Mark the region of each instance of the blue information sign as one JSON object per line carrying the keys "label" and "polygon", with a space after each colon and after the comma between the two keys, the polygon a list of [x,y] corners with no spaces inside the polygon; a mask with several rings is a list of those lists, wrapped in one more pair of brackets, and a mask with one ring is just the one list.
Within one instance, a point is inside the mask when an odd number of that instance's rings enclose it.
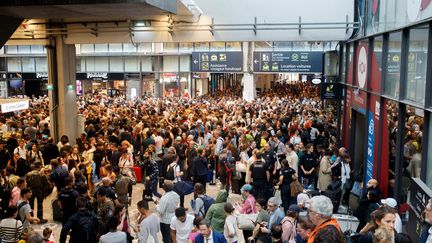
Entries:
{"label": "blue information sign", "polygon": [[212,72],[216,73],[233,72],[242,72],[243,68],[243,52],[192,52],[192,72]]}
{"label": "blue information sign", "polygon": [[366,168],[365,183],[366,183],[371,179],[373,178],[374,160],[374,143],[375,139],[374,136],[375,127],[374,122],[374,118],[372,112],[369,111],[368,118],[368,126],[367,147],[367,157]]}
{"label": "blue information sign", "polygon": [[322,73],[323,52],[300,52],[254,52],[253,68],[255,72],[286,72],[309,73]]}

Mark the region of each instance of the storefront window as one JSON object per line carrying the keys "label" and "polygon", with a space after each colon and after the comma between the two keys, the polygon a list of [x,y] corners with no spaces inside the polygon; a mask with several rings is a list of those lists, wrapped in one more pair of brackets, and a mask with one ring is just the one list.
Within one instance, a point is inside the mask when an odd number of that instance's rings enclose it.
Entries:
{"label": "storefront window", "polygon": [[139,72],[140,70],[138,57],[125,57],[125,72]]}
{"label": "storefront window", "polygon": [[273,49],[273,42],[269,41],[257,41],[259,42],[254,42],[255,46],[255,50],[258,51],[272,51]]}
{"label": "storefront window", "polygon": [[[36,72],[46,72],[48,71],[47,58],[45,57],[37,57],[39,58],[35,58],[36,62]],[[85,66],[84,64],[83,67]]]}
{"label": "storefront window", "polygon": [[[77,57],[76,60],[76,72],[85,72],[85,58],[83,57]],[[36,60],[36,68],[38,71],[38,60]]]}
{"label": "storefront window", "polygon": [[7,66],[8,72],[20,72],[22,71],[21,66],[21,58],[17,57],[11,57],[7,59]]}
{"label": "storefront window", "polygon": [[163,73],[163,84],[165,88],[164,90],[163,97],[179,97],[180,95],[180,79],[178,75],[178,73]]}
{"label": "storefront window", "polygon": [[108,51],[108,44],[95,44],[95,53],[107,53]]}
{"label": "storefront window", "polygon": [[116,53],[121,52],[123,51],[122,46],[122,44],[109,44],[108,49],[109,47],[109,52],[114,52]]}
{"label": "storefront window", "polygon": [[405,200],[409,189],[409,178],[414,177],[420,177],[421,171],[421,160],[422,144],[424,120],[424,110],[419,109],[411,106],[406,106],[406,115],[404,136],[403,157],[403,169],[402,174],[403,178],[402,183],[402,192]]}
{"label": "storefront window", "polygon": [[211,42],[210,47],[210,51],[225,51],[225,42]]}
{"label": "storefront window", "polygon": [[179,52],[187,52],[189,53],[193,51],[193,43],[179,43]]}
{"label": "storefront window", "polygon": [[142,57],[142,72],[150,72],[155,71],[152,68],[152,57],[151,57],[145,56],[147,57]]}
{"label": "storefront window", "polygon": [[426,75],[427,65],[428,43],[428,26],[424,25],[410,30],[409,41],[409,45],[407,75],[407,81],[405,94],[405,98],[412,101],[422,104],[424,104],[425,98]]}
{"label": "storefront window", "polygon": [[8,45],[6,48],[6,53],[9,54],[18,54],[18,46],[14,45]]}
{"label": "storefront window", "polygon": [[32,45],[31,48],[31,53],[34,54],[42,54],[46,53],[46,50],[44,46],[40,45]]}
{"label": "storefront window", "polygon": [[85,57],[86,59],[86,71],[89,72],[95,72],[95,58],[93,57]]}
{"label": "storefront window", "polygon": [[0,72],[6,71],[6,58],[4,57],[0,57]]}
{"label": "storefront window", "polygon": [[349,43],[351,44],[348,44],[349,49],[348,60],[349,60],[348,65],[348,70],[347,83],[352,83],[353,81],[353,65],[354,47],[354,43]]}
{"label": "storefront window", "polygon": [[[293,42],[287,41],[280,41],[276,42],[273,42],[274,48],[277,51],[289,51],[293,50]],[[302,44],[300,44],[304,42],[300,42],[299,45],[300,46],[302,46]],[[310,50],[310,46],[309,49],[307,50]]]}
{"label": "storefront window", "polygon": [[22,66],[23,72],[35,72],[35,62],[34,58],[24,57],[22,59]]}
{"label": "storefront window", "polygon": [[108,57],[95,57],[95,66],[94,71],[99,72],[108,72],[109,70]]}
{"label": "storefront window", "polygon": [[179,57],[177,56],[163,56],[163,71],[166,72],[178,72],[179,70]]}
{"label": "storefront window", "polygon": [[[396,141],[398,132],[397,131],[398,110],[398,106],[397,102],[389,100],[385,100],[385,109],[387,113],[387,120],[384,121],[383,128],[388,128],[387,132],[388,136],[388,171],[389,169],[388,178],[389,182],[388,195],[392,196],[394,195],[395,177],[395,173],[396,155],[397,151],[396,146]],[[384,131],[383,134],[387,134]]]}
{"label": "storefront window", "polygon": [[178,52],[178,43],[163,43],[163,52],[176,53]]}
{"label": "storefront window", "polygon": [[[374,39],[373,53],[372,57],[372,64],[374,61],[375,60],[378,65],[378,70],[371,69],[371,75],[370,89],[374,92],[380,93],[381,82],[382,78],[381,77],[382,65],[382,61],[383,41],[383,36],[379,36]],[[372,68],[373,63],[370,67]]]}
{"label": "storefront window", "polygon": [[195,42],[194,45],[194,50],[197,51],[209,51],[209,43],[207,42]]}
{"label": "storefront window", "polygon": [[20,45],[19,47],[18,45],[18,50],[19,54],[29,54],[31,53],[30,46],[31,45]]}
{"label": "storefront window", "polygon": [[226,42],[226,51],[240,51],[242,50],[241,46],[241,42]]}
{"label": "storefront window", "polygon": [[186,56],[180,56],[180,71],[186,72],[190,72],[191,68],[190,66],[191,62],[190,58],[192,57],[188,55]]}
{"label": "storefront window", "polygon": [[180,85],[180,92],[182,96],[182,97],[186,97],[190,98],[189,88],[189,84],[188,86],[190,80],[189,73],[180,73],[179,79]]}
{"label": "storefront window", "polygon": [[139,43],[138,46],[138,52],[141,53],[151,53],[152,51],[152,43]]}
{"label": "storefront window", "polygon": [[346,45],[341,45],[340,52],[341,58],[342,56],[341,71],[341,82],[344,83],[346,82],[345,77],[346,79],[346,54],[345,56],[346,49]]}
{"label": "storefront window", "polygon": [[81,53],[93,53],[95,52],[94,45],[95,44],[81,44],[80,51],[81,49]]}
{"label": "storefront window", "polygon": [[123,57],[109,57],[109,66],[110,72],[124,72],[124,68]]}
{"label": "storefront window", "polygon": [[130,43],[124,43],[123,46],[123,52],[130,53],[135,53],[137,52],[137,48],[134,44]]}
{"label": "storefront window", "polygon": [[387,69],[385,74],[386,78],[384,86],[384,94],[397,98],[399,97],[400,75],[401,51],[402,32],[397,32],[397,33],[393,33],[389,35],[388,54],[388,60]]}

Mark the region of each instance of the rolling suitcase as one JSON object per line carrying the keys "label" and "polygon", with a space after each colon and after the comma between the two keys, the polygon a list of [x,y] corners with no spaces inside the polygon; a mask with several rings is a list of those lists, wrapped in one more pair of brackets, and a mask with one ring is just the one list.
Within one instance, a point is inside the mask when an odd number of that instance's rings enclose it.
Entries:
{"label": "rolling suitcase", "polygon": [[142,178],[141,167],[137,166],[134,166],[133,169],[136,176],[136,182],[140,183],[142,182]]}

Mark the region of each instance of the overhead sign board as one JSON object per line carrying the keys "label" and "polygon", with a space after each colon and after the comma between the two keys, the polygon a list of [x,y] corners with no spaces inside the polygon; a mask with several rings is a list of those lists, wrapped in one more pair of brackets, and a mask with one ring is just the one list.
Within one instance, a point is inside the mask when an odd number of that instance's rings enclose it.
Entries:
{"label": "overhead sign board", "polygon": [[321,99],[340,99],[341,95],[341,88],[340,84],[336,83],[322,83],[320,84],[321,92]]}
{"label": "overhead sign board", "polygon": [[212,72],[216,73],[233,72],[243,72],[243,52],[192,52],[192,72]]}
{"label": "overhead sign board", "polygon": [[323,52],[290,52],[254,52],[253,59],[253,66],[255,72],[285,72],[308,73],[322,73]]}
{"label": "overhead sign board", "polygon": [[16,111],[27,109],[29,108],[29,100],[23,100],[19,101],[11,101],[9,102],[5,101],[5,103],[1,103],[1,112],[4,113]]}

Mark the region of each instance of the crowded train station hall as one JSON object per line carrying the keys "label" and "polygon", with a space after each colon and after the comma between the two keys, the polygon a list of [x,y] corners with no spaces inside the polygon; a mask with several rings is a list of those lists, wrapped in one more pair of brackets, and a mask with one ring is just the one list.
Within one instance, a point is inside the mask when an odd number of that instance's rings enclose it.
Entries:
{"label": "crowded train station hall", "polygon": [[270,1],[188,0],[26,1],[4,0],[0,7],[0,243],[321,243],[432,243],[432,160],[430,154],[432,88],[428,49],[432,47],[431,1],[384,0],[380,1],[342,0]]}

